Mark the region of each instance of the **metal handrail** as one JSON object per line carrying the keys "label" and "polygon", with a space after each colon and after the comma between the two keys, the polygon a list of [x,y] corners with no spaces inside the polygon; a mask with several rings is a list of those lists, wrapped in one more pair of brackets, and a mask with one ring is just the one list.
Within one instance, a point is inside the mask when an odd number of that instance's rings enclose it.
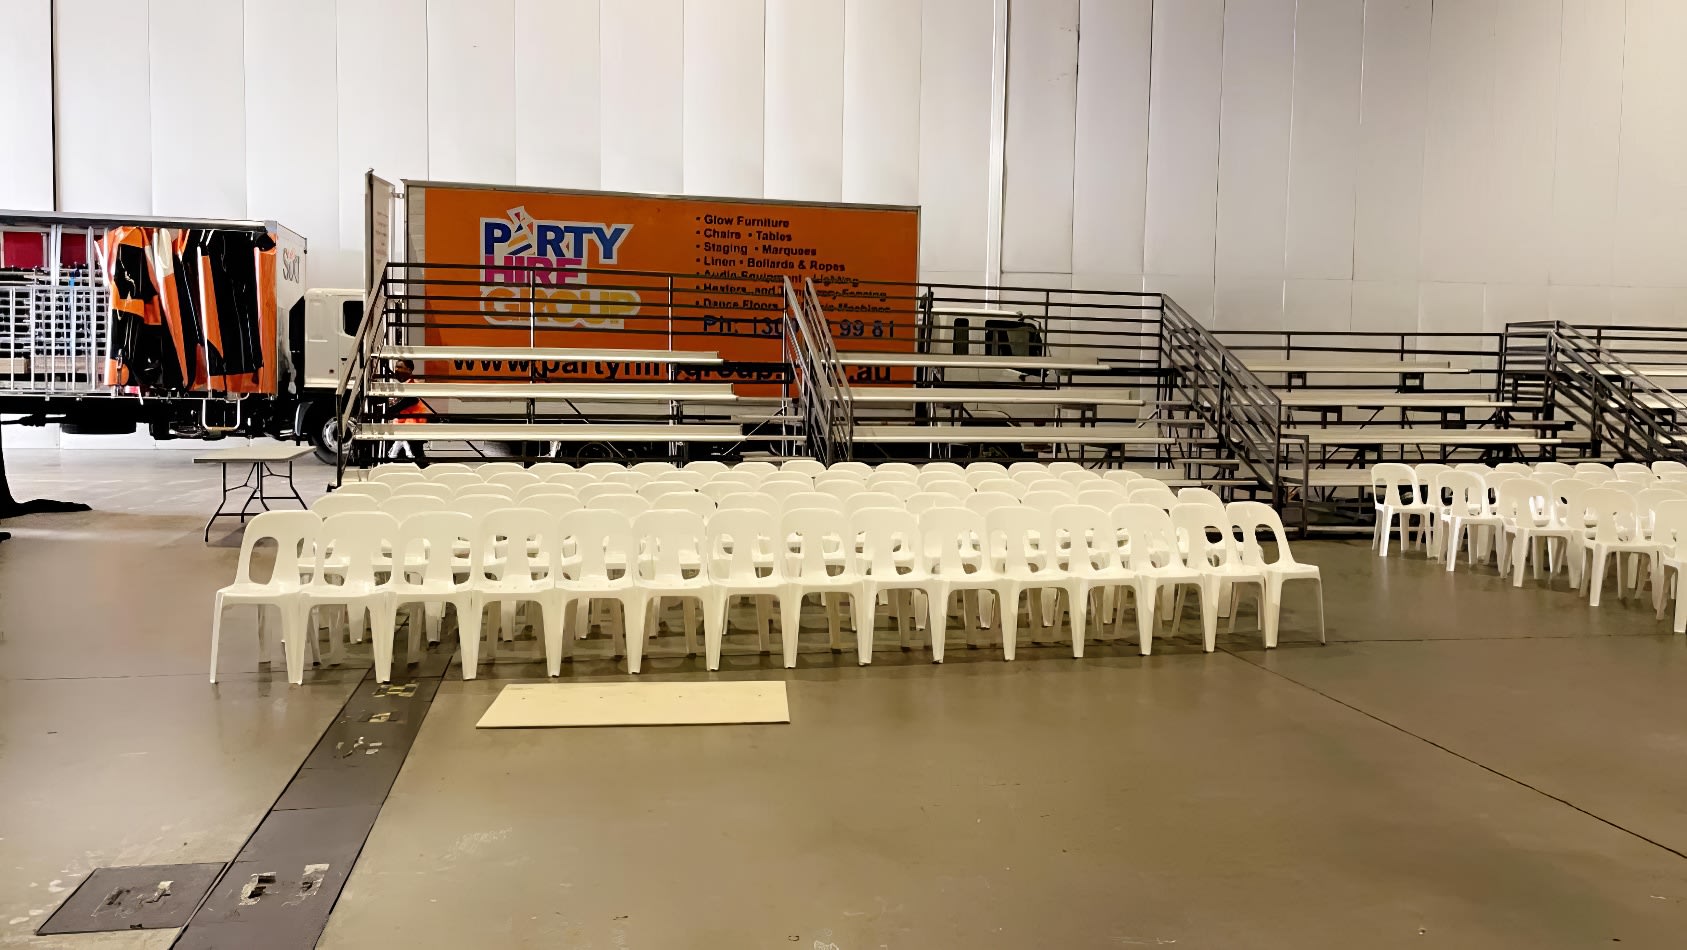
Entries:
{"label": "metal handrail", "polygon": [[1172,384],[1181,386],[1190,397],[1190,405],[1217,431],[1220,440],[1269,491],[1275,504],[1282,503],[1283,413],[1281,398],[1242,363],[1241,359],[1171,299],[1161,297],[1161,364],[1173,372]]}
{"label": "metal handrail", "polygon": [[1614,443],[1620,455],[1647,463],[1661,459],[1687,461],[1687,401],[1657,383],[1574,326],[1558,321],[1508,323],[1507,340],[1521,337],[1524,333],[1539,332],[1545,339],[1544,369],[1553,384],[1556,403],[1582,415],[1595,449],[1606,439]]}
{"label": "metal handrail", "polygon": [[385,326],[387,272],[393,267],[390,263],[378,278],[371,294],[366,303],[362,319],[353,342],[352,354],[336,387],[336,425],[335,434],[341,445],[341,450],[336,453],[336,485],[342,483],[347,461],[347,449],[353,442],[356,415],[352,410],[367,387],[373,361],[371,357],[375,343]]}

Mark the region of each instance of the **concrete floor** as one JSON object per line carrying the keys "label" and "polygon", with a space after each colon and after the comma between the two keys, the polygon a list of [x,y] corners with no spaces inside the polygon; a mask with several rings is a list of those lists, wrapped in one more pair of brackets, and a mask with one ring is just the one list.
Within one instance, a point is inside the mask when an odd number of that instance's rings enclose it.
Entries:
{"label": "concrete floor", "polygon": [[[1191,630],[1140,658],[1128,644],[1092,645],[1081,662],[1066,647],[1022,648],[1014,664],[952,641],[943,667],[895,650],[884,632],[872,667],[830,655],[817,628],[790,673],[738,643],[721,676],[788,679],[791,725],[475,732],[473,724],[503,684],[543,672],[519,659],[446,680],[323,936],[322,947],[1030,947],[1681,947],[1687,927],[1687,691],[1687,644],[1635,603],[1591,609],[1562,587],[1513,589],[1485,569],[1448,574],[1416,555],[1378,560],[1360,543],[1314,542],[1295,550],[1323,566],[1331,644],[1319,647],[1305,607],[1290,605],[1281,648],[1266,655],[1254,633],[1221,634],[1219,654],[1202,654]],[[289,688],[279,667],[259,673],[247,618],[230,615],[219,687],[204,683],[210,595],[233,571],[233,541],[204,546],[197,535],[215,498],[215,474],[171,453],[10,453],[15,488],[93,502],[95,513],[17,520],[0,565],[0,946],[165,947],[170,932],[42,939],[28,935],[92,866],[229,859],[362,675],[355,663]],[[706,676],[669,640],[648,667],[653,678]],[[621,679],[609,659],[583,659],[564,672],[573,679]]]}

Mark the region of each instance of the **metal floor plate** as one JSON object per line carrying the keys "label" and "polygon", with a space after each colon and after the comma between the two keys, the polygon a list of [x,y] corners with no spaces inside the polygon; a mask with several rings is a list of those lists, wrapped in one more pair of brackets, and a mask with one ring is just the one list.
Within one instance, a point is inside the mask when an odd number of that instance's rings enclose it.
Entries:
{"label": "metal floor plate", "polygon": [[168,929],[186,926],[225,866],[220,863],[96,868],[39,929],[37,935],[73,934],[151,929]]}

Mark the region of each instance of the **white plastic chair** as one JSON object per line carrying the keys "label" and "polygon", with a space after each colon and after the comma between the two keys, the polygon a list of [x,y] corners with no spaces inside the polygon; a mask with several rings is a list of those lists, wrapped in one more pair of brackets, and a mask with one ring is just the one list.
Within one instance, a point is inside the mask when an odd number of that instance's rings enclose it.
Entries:
{"label": "white plastic chair", "polygon": [[1687,632],[1687,596],[1683,596],[1681,577],[1687,568],[1687,499],[1665,501],[1657,507],[1652,539],[1659,549],[1652,565],[1652,584],[1654,605],[1658,619],[1663,620],[1670,597],[1674,597],[1675,605],[1672,629],[1677,634]]}
{"label": "white plastic chair", "polygon": [[1416,475],[1410,467],[1399,463],[1378,463],[1372,467],[1370,474],[1376,520],[1373,532],[1373,547],[1378,550],[1380,557],[1387,557],[1389,538],[1394,529],[1395,519],[1399,519],[1402,550],[1406,545],[1408,519],[1416,519],[1420,528],[1436,517],[1438,507],[1425,500],[1423,492],[1419,489]]}
{"label": "white plastic chair", "polygon": [[[1426,503],[1434,512],[1439,512],[1444,502],[1442,498],[1434,494],[1433,487],[1437,476],[1442,473],[1453,470],[1452,466],[1437,462],[1423,462],[1412,466],[1417,486],[1416,497],[1418,501]],[[1438,522],[1437,517],[1433,515],[1425,519],[1420,519],[1420,524],[1423,528],[1421,534],[1429,559],[1434,560],[1440,557],[1439,539],[1437,535]],[[1404,531],[1401,537],[1404,544]]]}
{"label": "white plastic chair", "polygon": [[[249,604],[258,607],[258,655],[266,663],[269,656],[263,607],[274,607],[279,616],[288,682],[301,685],[307,648],[315,643],[308,629],[302,596],[301,563],[313,556],[323,519],[311,511],[261,511],[246,525],[234,581],[216,592],[214,600],[209,682],[217,683],[221,623],[226,607]],[[253,578],[252,565],[255,548],[266,539],[276,542],[275,564],[267,580],[260,581]]]}
{"label": "white plastic chair", "polygon": [[616,484],[623,485],[635,490],[651,481],[654,476],[647,472],[635,471],[631,469],[622,469],[613,471],[604,472],[599,478],[601,484]]}
{"label": "white plastic chair", "polygon": [[1013,474],[1034,471],[1045,475],[1048,470],[1047,465],[1040,461],[1026,460],[1014,461],[1008,465],[1008,473]]}
{"label": "white plastic chair", "polygon": [[1005,493],[1013,495],[1017,498],[1022,498],[1026,491],[1026,487],[1023,483],[1004,477],[993,477],[972,483],[977,492]]}
{"label": "white plastic chair", "polygon": [[[708,538],[704,516],[691,511],[653,510],[633,518],[632,531],[641,552],[629,572],[636,574],[633,585],[635,594],[643,599],[642,613],[646,622],[636,627],[629,621],[625,636],[630,673],[639,672],[645,636],[658,614],[650,609],[651,603],[660,604],[663,598],[695,600],[702,613],[706,640],[720,641],[722,634],[719,629],[709,630],[723,620],[715,610],[709,575],[703,564]],[[696,654],[696,632],[691,625],[691,612],[687,610],[684,634],[688,655]]]}
{"label": "white plastic chair", "polygon": [[989,559],[979,557],[978,547],[986,538],[984,517],[960,506],[937,506],[918,514],[918,529],[928,575],[926,586],[928,614],[928,630],[934,662],[942,663],[947,630],[948,600],[955,592],[972,592],[972,600],[976,601],[978,591],[997,591],[999,578]]}
{"label": "white plastic chair", "polygon": [[815,491],[794,492],[780,499],[782,513],[802,508],[814,508],[842,513],[845,511],[843,500],[827,493]]}
{"label": "white plastic chair", "polygon": [[933,492],[947,494],[958,499],[964,499],[975,491],[973,487],[963,480],[956,478],[948,478],[935,480],[922,484],[921,492]]}
{"label": "white plastic chair", "polygon": [[[643,636],[645,599],[634,587],[636,573],[625,568],[639,556],[638,541],[629,518],[615,511],[582,509],[560,517],[557,526],[559,541],[556,580],[550,595],[559,614],[566,616],[572,611],[579,617],[594,600],[615,600],[622,606],[622,632],[616,636],[616,656],[622,655],[627,633],[635,638]],[[637,662],[629,656],[629,672],[637,673]],[[573,556],[563,559],[560,552],[572,548]],[[578,634],[583,638],[588,631],[582,625]],[[547,641],[547,654],[551,655],[551,644]],[[553,634],[547,625],[547,639]],[[559,638],[557,645],[559,654],[562,646]]]}
{"label": "white plastic chair", "polygon": [[1099,480],[1092,485],[1087,485],[1078,490],[1074,499],[1078,504],[1091,505],[1108,511],[1118,505],[1126,503],[1129,499],[1124,486]]}
{"label": "white plastic chair", "polygon": [[1535,473],[1531,466],[1525,463],[1515,462],[1508,462],[1494,465],[1495,474],[1506,474],[1526,478],[1533,478]]}
{"label": "white plastic chair", "polygon": [[717,473],[729,471],[729,466],[724,462],[717,460],[696,460],[685,463],[682,470],[703,473],[706,477]]}
{"label": "white plastic chair", "polygon": [[[1650,561],[1659,555],[1659,545],[1644,536],[1639,521],[1638,506],[1633,495],[1607,487],[1595,487],[1587,492],[1584,501],[1585,509],[1594,521],[1592,537],[1583,541],[1578,552],[1571,555],[1575,558],[1590,558],[1584,576],[1588,582],[1590,606],[1599,606],[1606,565],[1610,555],[1627,553],[1641,555]],[[1623,592],[1619,556],[1618,584],[1619,598]]]}
{"label": "white plastic chair", "polygon": [[757,460],[750,461],[740,461],[733,466],[733,471],[763,475],[775,474],[779,469],[772,462]]}
{"label": "white plastic chair", "polygon": [[892,486],[907,486],[907,492],[918,490],[918,482],[914,476],[897,471],[874,471],[867,479],[865,484],[871,490],[887,490]]}
{"label": "white plastic chair", "polygon": [[633,494],[608,494],[600,496],[585,504],[590,508],[615,511],[630,519],[651,509],[651,502],[644,498]]}
{"label": "white plastic chair", "polygon": [[1059,561],[1043,548],[1053,536],[1052,521],[1048,513],[1025,506],[996,507],[985,513],[986,548],[991,554],[991,567],[996,576],[996,615],[1006,662],[1014,659],[1017,640],[1020,595],[1027,594],[1026,615],[1035,628],[1044,628],[1045,596],[1056,602],[1065,580]]}
{"label": "white plastic chair", "polygon": [[579,467],[579,471],[589,474],[600,480],[606,475],[628,471],[623,463],[604,461],[594,461],[586,463]]}
{"label": "white plastic chair", "polygon": [[1141,478],[1137,473],[1122,469],[1108,469],[1101,472],[1101,477],[1105,481],[1127,486],[1132,482]]}
{"label": "white plastic chair", "polygon": [[865,462],[853,460],[843,460],[845,461],[834,462],[827,471],[854,473],[859,474],[864,478],[873,471],[872,467]]}
{"label": "white plastic chair", "polygon": [[710,601],[706,609],[717,622],[705,625],[706,669],[719,670],[723,638],[729,624],[729,606],[733,597],[750,596],[756,601],[756,628],[761,652],[767,653],[770,618],[767,611],[767,598],[780,596],[783,581],[784,558],[774,556],[774,552],[783,548],[784,540],[778,515],[758,509],[721,509],[708,520],[705,564],[709,580]]}
{"label": "white plastic chair", "polygon": [[550,496],[564,496],[577,499],[577,490],[571,485],[545,481],[518,489],[514,494],[513,500],[520,501],[528,498]]}
{"label": "white plastic chair", "polygon": [[[782,532],[790,546],[779,596],[781,617],[781,642],[786,668],[794,668],[798,651],[801,605],[804,594],[848,594],[853,597],[864,596],[859,563],[854,556],[838,558],[834,552],[855,549],[856,533],[842,513],[815,508],[800,508],[783,513],[780,523]],[[830,644],[833,650],[840,649],[835,633]]]}
{"label": "white plastic chair", "polygon": [[1646,483],[1656,482],[1656,476],[1648,465],[1631,462],[1619,462],[1612,466],[1613,472],[1619,480]]}
{"label": "white plastic chair", "polygon": [[1127,502],[1134,504],[1144,504],[1153,505],[1167,511],[1178,502],[1178,498],[1171,488],[1159,482],[1143,486],[1140,481],[1127,486]]}
{"label": "white plastic chair", "polygon": [[[1152,504],[1130,502],[1113,508],[1110,516],[1117,541],[1127,550],[1123,566],[1131,577],[1127,587],[1133,591],[1141,655],[1150,653],[1161,589],[1180,591],[1184,587],[1192,587],[1203,600],[1202,608],[1205,612],[1206,589],[1199,574],[1185,563],[1180,552],[1174,525],[1166,509]],[[1122,633],[1123,612],[1121,603],[1114,636]]]}
{"label": "white plastic chair", "polygon": [[391,497],[395,486],[383,482],[369,481],[361,482],[347,482],[336,489],[330,494],[358,494],[365,495],[379,501]]}
{"label": "white plastic chair", "polygon": [[[452,511],[431,511],[418,514],[399,523],[393,550],[393,563],[403,565],[403,570],[394,570],[391,581],[391,597],[382,607],[393,611],[393,618],[386,620],[386,629],[395,629],[397,610],[409,604],[423,605],[422,618],[430,625],[435,624],[443,605],[453,606],[460,630],[466,616],[474,607],[471,588],[466,578],[459,580],[456,550],[468,550],[468,564],[476,563],[476,525],[473,517],[465,513]],[[423,628],[413,613],[409,629],[409,657],[413,663],[418,659]],[[386,682],[390,680],[391,650],[389,645],[384,654],[386,670],[377,663],[377,681]]]}
{"label": "white plastic chair", "polygon": [[540,474],[518,469],[513,471],[501,471],[493,473],[484,480],[489,484],[506,486],[514,491],[527,486],[539,484],[545,481]]}
{"label": "white plastic chair", "polygon": [[583,503],[591,506],[597,499],[613,495],[637,497],[635,489],[625,484],[600,482],[594,484],[584,485],[577,489],[576,493]]}
{"label": "white plastic chair", "polygon": [[428,474],[430,482],[450,488],[454,493],[468,486],[486,484],[478,473],[449,471],[437,473],[430,468]]}
{"label": "white plastic chair", "polygon": [[437,481],[436,475],[477,474],[476,469],[465,463],[453,462],[432,462],[421,468],[424,473],[429,476],[430,481]]}
{"label": "white plastic chair", "polygon": [[1080,489],[1091,484],[1105,482],[1098,472],[1080,467],[1061,470],[1055,474],[1062,480]]}
{"label": "white plastic chair", "polygon": [[760,485],[763,480],[764,472],[729,470],[728,471],[711,473],[705,485],[731,484],[749,488]]}
{"label": "white plastic chair", "polygon": [[1438,521],[1437,534],[1442,543],[1446,571],[1453,572],[1461,540],[1469,528],[1468,561],[1473,567],[1478,559],[1478,528],[1488,528],[1494,531],[1496,561],[1504,561],[1502,542],[1505,521],[1490,505],[1486,482],[1476,472],[1456,469],[1438,475],[1434,484],[1435,495],[1448,499],[1437,514]]}
{"label": "white plastic chair", "polygon": [[[1040,465],[1028,468],[1010,467],[1008,478],[1028,486],[1036,482],[1052,478],[1049,472]],[[1016,466],[1024,463],[1015,463]]]}
{"label": "white plastic chair", "polygon": [[1179,504],[1203,504],[1223,510],[1225,502],[1217,492],[1209,488],[1192,486],[1182,488],[1177,491],[1177,500]]}
{"label": "white plastic chair", "polygon": [[513,500],[515,496],[514,492],[509,486],[489,483],[482,483],[464,486],[454,492],[454,500],[472,497],[484,497],[501,498],[507,500]]}
{"label": "white plastic chair", "polygon": [[542,479],[548,481],[561,477],[566,479],[578,473],[570,463],[555,461],[534,463],[528,470]]}
{"label": "white plastic chair", "polygon": [[[561,648],[562,616],[551,593],[554,586],[553,570],[560,559],[560,544],[556,521],[537,508],[507,507],[488,512],[478,521],[468,582],[470,590],[470,610],[459,618],[459,639],[464,680],[477,676],[484,609],[495,604],[503,608],[505,636],[514,639],[513,621],[516,607],[521,603],[536,603],[540,608],[547,661],[554,676],[559,670],[560,657],[552,651],[552,643]],[[496,654],[496,635],[485,638],[489,657]]]}
{"label": "white plastic chair", "polygon": [[1083,467],[1080,463],[1069,460],[1052,460],[1045,464],[1047,469],[1051,474],[1060,475],[1064,473],[1076,471],[1084,471]]}
{"label": "white plastic chair", "polygon": [[426,476],[420,470],[412,466],[404,469],[382,470],[378,468],[369,475],[369,482],[375,484],[384,484],[394,488],[404,484],[426,481]]}
{"label": "white plastic chair", "polygon": [[966,473],[982,472],[991,473],[996,477],[1006,477],[1008,470],[1007,466],[999,462],[985,460],[969,461],[964,467]]}
{"label": "white plastic chair", "polygon": [[1054,508],[1050,515],[1051,538],[1065,541],[1058,551],[1051,543],[1044,546],[1051,564],[1063,568],[1060,574],[1061,588],[1066,592],[1067,612],[1071,623],[1073,656],[1082,658],[1091,612],[1088,602],[1096,591],[1129,585],[1134,578],[1120,561],[1120,548],[1110,512],[1092,506],[1069,503]]}
{"label": "white plastic chair", "polygon": [[673,462],[660,460],[638,462],[631,466],[631,470],[653,476],[657,476],[675,471],[677,467]]}
{"label": "white plastic chair", "polygon": [[777,519],[782,513],[783,509],[781,500],[770,495],[745,492],[729,493],[716,500],[718,510],[747,510],[763,512]]}
{"label": "white plastic chair", "polygon": [[393,629],[391,604],[392,578],[377,579],[377,569],[390,567],[389,552],[400,528],[396,519],[382,510],[338,513],[323,520],[317,543],[318,563],[335,565],[332,571],[317,570],[299,592],[307,630],[312,609],[328,606],[344,607],[351,628],[359,629],[367,613],[371,631],[374,663],[378,680],[384,667],[390,677]]}
{"label": "white plastic chair", "polygon": [[[1260,502],[1243,501],[1227,504],[1227,513],[1241,536],[1242,564],[1263,567],[1267,578],[1266,610],[1262,626],[1265,646],[1272,649],[1277,645],[1283,588],[1290,580],[1311,580],[1316,586],[1316,605],[1321,643],[1327,643],[1322,596],[1321,575],[1318,566],[1297,561],[1293,558],[1281,520],[1274,509]],[[1276,560],[1267,562],[1258,538],[1261,531],[1271,534],[1276,550]]]}
{"label": "white plastic chair", "polygon": [[897,474],[914,481],[919,471],[919,467],[909,462],[897,461],[887,461],[879,464],[874,470],[874,474]]}
{"label": "white plastic chair", "polygon": [[902,646],[909,647],[912,627],[912,592],[926,590],[929,579],[916,520],[899,508],[868,508],[850,513],[850,523],[859,530],[861,541],[861,597],[852,598],[859,664],[871,663],[877,599],[886,594],[895,612]]}
{"label": "white plastic chair", "polygon": [[[1502,523],[1502,531],[1499,540],[1502,550],[1508,537],[1510,544],[1505,567],[1510,570],[1514,587],[1522,587],[1524,567],[1532,558],[1534,576],[1539,578],[1542,555],[1548,558],[1547,576],[1551,578],[1553,561],[1551,546],[1556,540],[1564,550],[1583,533],[1553,520],[1553,491],[1540,479],[1513,478],[1498,487],[1495,510]],[[1541,552],[1539,542],[1545,542],[1546,550]]]}
{"label": "white plastic chair", "polygon": [[322,518],[346,512],[373,511],[381,510],[382,501],[372,496],[359,493],[347,493],[342,490],[328,493],[314,500],[309,509]]}
{"label": "white plastic chair", "polygon": [[379,509],[392,515],[401,523],[412,515],[423,512],[444,510],[447,501],[428,495],[397,495],[379,504]]}
{"label": "white plastic chair", "polygon": [[779,470],[783,472],[794,472],[808,475],[812,477],[827,471],[825,464],[816,459],[810,458],[793,458],[784,460],[779,466]]}
{"label": "white plastic chair", "polygon": [[1661,459],[1652,462],[1650,468],[1653,474],[1661,476],[1668,473],[1687,474],[1687,464],[1678,461]]}
{"label": "white plastic chair", "polygon": [[[1207,653],[1215,651],[1217,622],[1221,601],[1236,598],[1236,585],[1253,586],[1257,591],[1258,614],[1263,627],[1268,587],[1263,566],[1243,564],[1240,547],[1226,509],[1197,501],[1178,503],[1168,514],[1179,537],[1178,546],[1186,552],[1185,564],[1199,575],[1204,647]],[[1181,621],[1183,600],[1181,593],[1174,603],[1173,616],[1175,621]],[[1234,633],[1235,611],[1229,613],[1229,632]]]}
{"label": "white plastic chair", "polygon": [[1575,477],[1575,469],[1567,463],[1552,461],[1542,461],[1534,464],[1533,468],[1536,477],[1545,480],[1550,484],[1551,479]]}
{"label": "white plastic chair", "polygon": [[495,476],[502,473],[526,471],[524,467],[520,462],[506,461],[482,462],[473,468],[475,473],[481,476],[483,480],[489,481]]}
{"label": "white plastic chair", "polygon": [[671,470],[658,476],[656,480],[661,483],[682,485],[692,490],[696,490],[710,481],[710,475],[706,472],[687,468]]}
{"label": "white plastic chair", "polygon": [[829,470],[815,474],[813,478],[813,485],[818,490],[824,490],[827,486],[835,484],[842,484],[860,487],[865,486],[870,473],[851,469],[849,470]]}
{"label": "white plastic chair", "polygon": [[1616,479],[1615,473],[1607,464],[1595,462],[1580,462],[1573,466],[1574,473],[1577,478],[1597,484]]}
{"label": "white plastic chair", "polygon": [[414,482],[398,485],[393,492],[393,497],[424,496],[435,498],[444,501],[451,499],[454,494],[454,490],[448,486],[431,482]]}

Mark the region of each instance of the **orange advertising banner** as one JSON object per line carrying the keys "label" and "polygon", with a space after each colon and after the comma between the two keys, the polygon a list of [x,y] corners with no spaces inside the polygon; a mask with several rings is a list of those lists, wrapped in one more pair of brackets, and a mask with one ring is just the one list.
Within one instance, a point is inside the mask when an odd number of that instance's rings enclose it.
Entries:
{"label": "orange advertising banner", "polygon": [[[427,318],[424,339],[428,345],[713,351],[726,363],[700,378],[753,382],[782,361],[784,296],[777,278],[789,277],[800,293],[804,278],[812,278],[840,349],[914,351],[918,238],[918,208],[682,197],[405,182],[412,263],[474,265],[463,270],[429,267],[430,295],[438,278],[470,282],[450,289],[464,299]],[[428,375],[529,375],[550,378],[660,378],[668,367],[652,362],[524,364],[458,360],[448,367],[428,366]]]}

